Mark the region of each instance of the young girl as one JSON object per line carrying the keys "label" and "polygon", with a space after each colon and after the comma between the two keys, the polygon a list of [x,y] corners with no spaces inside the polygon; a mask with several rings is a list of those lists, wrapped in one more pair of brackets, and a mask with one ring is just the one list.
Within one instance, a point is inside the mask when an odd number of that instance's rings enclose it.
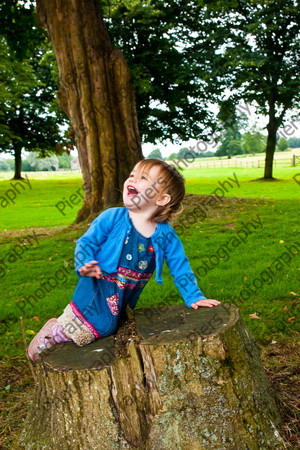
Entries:
{"label": "young girl", "polygon": [[50,319],[37,334],[29,345],[28,354],[32,360],[36,360],[42,350],[61,342],[73,341],[80,346],[85,345],[99,338],[110,335],[117,329],[120,317],[128,304],[134,308],[143,289],[156,269],[155,280],[162,285],[162,267],[165,258],[175,283],[188,307],[195,309],[201,306],[212,307],[219,304],[219,301],[205,298],[197,285],[197,281],[185,254],[183,246],[177,234],[168,222],[176,215],[183,211],[178,211],[185,193],[184,179],[177,170],[163,161],[153,158],[143,160],[137,163],[123,186],[123,202],[125,207],[108,208],[97,217],[83,236],[77,240],[75,252],[75,271],[80,278],[76,287],[71,303],[67,305],[62,315],[57,318]]}

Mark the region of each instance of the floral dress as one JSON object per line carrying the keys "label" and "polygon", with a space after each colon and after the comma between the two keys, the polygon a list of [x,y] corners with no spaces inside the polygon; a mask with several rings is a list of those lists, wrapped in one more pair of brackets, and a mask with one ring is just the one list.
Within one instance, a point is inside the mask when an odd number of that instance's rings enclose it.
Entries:
{"label": "floral dress", "polygon": [[[134,308],[143,289],[153,274],[155,267],[155,254],[152,242],[151,237],[146,237],[138,232],[131,221],[132,225],[131,229],[124,241],[117,272],[113,273],[108,273],[102,270],[102,274],[100,279],[93,277],[82,277],[79,281],[72,300],[71,305],[74,314],[86,325],[96,338],[107,336],[113,333],[117,329],[120,314],[126,309],[127,302],[133,308]],[[83,290],[85,293],[84,297],[82,294]]]}

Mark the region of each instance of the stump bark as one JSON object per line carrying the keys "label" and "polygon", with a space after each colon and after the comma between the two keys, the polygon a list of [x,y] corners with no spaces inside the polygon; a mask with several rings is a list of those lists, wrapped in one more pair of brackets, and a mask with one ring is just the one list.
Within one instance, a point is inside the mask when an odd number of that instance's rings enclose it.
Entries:
{"label": "stump bark", "polygon": [[272,392],[260,360],[259,348],[243,324],[237,306],[226,304],[216,307],[191,310],[183,306],[173,306],[135,310],[114,336],[100,339],[84,347],[78,347],[72,343],[61,344],[43,353],[40,361],[36,364],[38,379],[33,405],[18,443],[18,448],[39,449],[140,449],[282,449],[287,448],[278,432],[280,420]]}

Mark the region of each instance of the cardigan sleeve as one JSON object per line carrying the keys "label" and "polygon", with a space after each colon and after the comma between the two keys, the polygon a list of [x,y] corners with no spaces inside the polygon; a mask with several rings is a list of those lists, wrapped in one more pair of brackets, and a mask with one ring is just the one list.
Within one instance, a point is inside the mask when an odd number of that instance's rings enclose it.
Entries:
{"label": "cardigan sleeve", "polygon": [[173,228],[172,227],[167,236],[165,248],[165,253],[166,263],[169,268],[170,272],[174,279],[174,282],[185,302],[188,307],[191,308],[191,304],[195,302],[206,298],[200,290],[198,286],[196,277],[191,267],[188,259],[185,253],[183,245],[181,241]]}
{"label": "cardigan sleeve", "polygon": [[82,237],[78,239],[76,243],[75,254],[75,272],[79,277],[83,277],[78,271],[78,269],[88,262],[95,259],[95,255],[99,250],[101,245],[107,238],[111,229],[112,225],[112,208],[108,208],[108,209],[100,213],[98,217],[93,221],[87,231],[83,235]]}

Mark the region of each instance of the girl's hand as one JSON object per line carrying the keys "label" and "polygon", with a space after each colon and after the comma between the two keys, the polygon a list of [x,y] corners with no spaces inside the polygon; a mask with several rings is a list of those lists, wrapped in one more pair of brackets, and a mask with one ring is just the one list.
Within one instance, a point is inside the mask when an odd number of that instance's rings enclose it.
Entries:
{"label": "girl's hand", "polygon": [[211,307],[219,305],[221,302],[218,301],[213,299],[203,299],[205,300],[200,300],[196,302],[191,304],[191,306],[193,309],[197,309],[200,307]]}
{"label": "girl's hand", "polygon": [[95,265],[99,262],[94,260],[87,263],[79,269],[78,268],[78,273],[79,271],[80,275],[85,276],[95,277],[99,279],[101,278],[101,274],[102,274],[100,267],[97,265]]}

